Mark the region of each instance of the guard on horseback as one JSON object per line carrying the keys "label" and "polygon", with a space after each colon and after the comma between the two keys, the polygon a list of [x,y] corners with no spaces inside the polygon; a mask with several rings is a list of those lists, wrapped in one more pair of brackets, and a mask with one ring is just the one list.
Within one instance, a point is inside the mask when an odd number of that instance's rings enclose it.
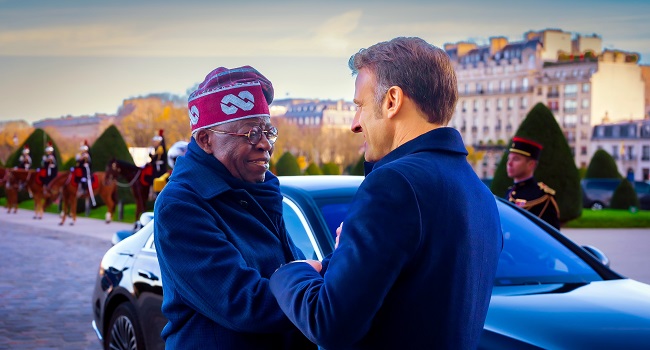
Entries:
{"label": "guard on horseback", "polygon": [[91,181],[91,157],[89,147],[86,139],[81,145],[80,152],[75,156],[76,162],[76,166],[74,171],[76,184],[79,184],[79,193],[87,192],[89,189],[89,185]]}
{"label": "guard on horseback", "polygon": [[169,176],[171,176],[177,157],[184,155],[187,151],[188,145],[188,141],[178,141],[171,146],[168,152],[168,157],[167,164],[169,165],[169,169],[166,173],[159,177],[154,179],[153,188],[155,194],[161,192],[164,187],[169,180]]}
{"label": "guard on horseback", "polygon": [[[28,171],[31,167],[32,163],[32,159],[30,155],[30,150],[28,145],[24,145],[22,153],[17,160],[14,169],[18,169]],[[13,184],[17,185],[18,191],[22,191],[25,187],[25,182],[21,180],[18,180],[17,184]],[[8,180],[7,185],[9,186],[13,185],[11,184]],[[31,198],[31,192],[30,195]]]}
{"label": "guard on horseback", "polygon": [[30,150],[28,145],[25,145],[22,152],[17,161],[15,168],[19,169],[28,170],[29,170],[32,164],[32,160],[30,154]]}
{"label": "guard on horseback", "polygon": [[58,173],[57,160],[54,154],[54,149],[51,142],[47,142],[49,143],[45,149],[45,153],[42,158],[41,167],[41,174],[39,174],[41,178],[42,183],[46,186],[56,177]]}
{"label": "guard on horseback", "polygon": [[163,131],[162,129],[152,138],[153,144],[153,149],[149,156],[151,160],[149,164],[152,166],[153,174],[152,174],[154,179],[161,176],[167,172],[167,164],[168,158],[167,151],[164,137],[163,136]]}

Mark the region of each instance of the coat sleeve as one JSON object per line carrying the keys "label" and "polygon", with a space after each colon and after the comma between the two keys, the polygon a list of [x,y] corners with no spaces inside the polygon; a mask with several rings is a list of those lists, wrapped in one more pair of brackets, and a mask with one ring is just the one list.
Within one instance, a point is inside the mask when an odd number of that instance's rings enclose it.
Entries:
{"label": "coat sleeve", "polygon": [[306,263],[296,262],[284,265],[271,276],[271,288],[282,309],[293,323],[312,341],[326,348],[342,348],[358,342],[369,330],[373,319],[400,274],[416,251],[420,241],[421,227],[419,208],[413,188],[403,175],[393,170],[380,168],[373,171],[360,187],[350,207],[350,211],[344,222],[338,248],[332,254],[326,271],[322,277]]}
{"label": "coat sleeve", "polygon": [[248,267],[240,253],[226,238],[225,234],[217,227],[215,219],[205,209],[189,200],[172,199],[168,197],[166,202],[156,208],[155,237],[161,268],[165,268],[170,280],[163,283],[172,285],[176,293],[188,306],[223,326],[239,332],[267,333],[293,329],[293,326],[280,309],[269,288],[269,280],[261,276],[257,270]]}

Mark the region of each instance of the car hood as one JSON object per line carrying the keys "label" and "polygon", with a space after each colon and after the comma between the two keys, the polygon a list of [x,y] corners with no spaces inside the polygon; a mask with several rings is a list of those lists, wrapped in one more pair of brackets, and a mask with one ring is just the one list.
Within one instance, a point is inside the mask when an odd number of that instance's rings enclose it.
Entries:
{"label": "car hood", "polygon": [[499,344],[498,339],[502,339],[500,347],[531,345],[547,349],[623,348],[627,349],[642,348],[650,348],[650,286],[630,279],[591,282],[587,284],[571,285],[560,284],[527,286],[495,287],[493,292],[485,326],[484,340],[490,340],[494,344]]}

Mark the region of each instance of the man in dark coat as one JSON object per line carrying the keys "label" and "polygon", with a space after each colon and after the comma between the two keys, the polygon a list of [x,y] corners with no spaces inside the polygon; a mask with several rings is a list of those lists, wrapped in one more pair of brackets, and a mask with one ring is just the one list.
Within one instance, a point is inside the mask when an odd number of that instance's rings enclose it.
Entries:
{"label": "man in dark coat", "polygon": [[282,215],[282,198],[277,177],[267,170],[278,130],[271,124],[268,104],[273,100],[273,88],[270,82],[252,67],[246,66],[234,69],[218,68],[210,73],[196,91],[190,95],[188,105],[192,134],[187,153],[178,158],[169,181],[155,201],[155,243],[162,276],[164,296],[162,310],[169,321],[161,333],[169,349],[316,349],[315,345],[309,342],[281,311],[269,287],[269,277],[281,265],[304,257],[287,234]]}
{"label": "man in dark coat", "polygon": [[499,216],[494,197],[476,175],[466,160],[467,153],[460,135],[455,129],[446,126],[453,115],[458,93],[455,73],[449,58],[444,51],[418,38],[398,38],[380,43],[353,55],[348,64],[356,76],[354,103],[358,106],[351,130],[363,134],[366,142],[365,160],[375,163],[354,197],[340,231],[338,247],[322,265],[316,261],[295,262],[282,266],[271,278],[271,288],[284,312],[310,339],[326,349],[471,349],[477,347],[486,316],[502,242]]}
{"label": "man in dark coat", "polygon": [[534,172],[537,167],[539,157],[543,148],[542,145],[534,141],[520,137],[514,137],[508,154],[507,171],[508,176],[514,180],[514,185],[508,188],[505,198],[511,202],[529,211],[533,214],[541,218],[555,228],[560,230],[559,212],[559,208],[554,197],[555,191],[542,182],[537,182],[534,177]]}

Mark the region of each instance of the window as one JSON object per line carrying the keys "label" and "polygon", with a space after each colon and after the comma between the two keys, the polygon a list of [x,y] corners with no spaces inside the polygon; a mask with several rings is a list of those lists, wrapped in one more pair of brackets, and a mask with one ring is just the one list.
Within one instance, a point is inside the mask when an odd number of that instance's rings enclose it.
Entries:
{"label": "window", "polygon": [[521,97],[520,102],[520,108],[522,109],[526,109],[528,107],[527,98],[528,97]]}
{"label": "window", "polygon": [[497,110],[501,110],[503,107],[502,101],[501,99],[497,99]]}
{"label": "window", "polygon": [[528,88],[528,78],[523,78],[522,85],[522,86],[524,90]]}
{"label": "window", "polygon": [[589,92],[590,90],[590,85],[589,83],[585,83],[583,84],[582,85],[582,92]]}
{"label": "window", "polygon": [[564,92],[565,96],[575,96],[577,92],[577,85],[575,84],[566,84],[564,88]]}
{"label": "window", "polygon": [[510,86],[512,92],[516,91],[517,87],[517,82],[516,80],[512,80],[511,83],[511,88]]}
{"label": "window", "polygon": [[587,147],[585,146],[581,146],[581,150],[580,154],[583,155],[587,155]]}
{"label": "window", "polygon": [[581,105],[583,109],[585,109],[589,108],[589,99],[585,99],[587,98],[583,99],[582,98],[582,102]]}
{"label": "window", "polygon": [[307,220],[300,209],[295,203],[285,197],[283,200],[283,213],[285,225],[294,243],[304,254],[306,258],[313,259],[322,260],[322,254],[319,249],[316,240]]}
{"label": "window", "polygon": [[510,98],[508,98],[507,101],[508,106],[508,110],[509,110],[513,109],[514,105],[514,99]]}
{"label": "window", "polygon": [[582,115],[582,124],[586,124],[585,125],[590,123],[590,116],[588,115]]}
{"label": "window", "polygon": [[643,145],[642,148],[642,160],[645,161],[649,161],[650,159],[650,145]]}

